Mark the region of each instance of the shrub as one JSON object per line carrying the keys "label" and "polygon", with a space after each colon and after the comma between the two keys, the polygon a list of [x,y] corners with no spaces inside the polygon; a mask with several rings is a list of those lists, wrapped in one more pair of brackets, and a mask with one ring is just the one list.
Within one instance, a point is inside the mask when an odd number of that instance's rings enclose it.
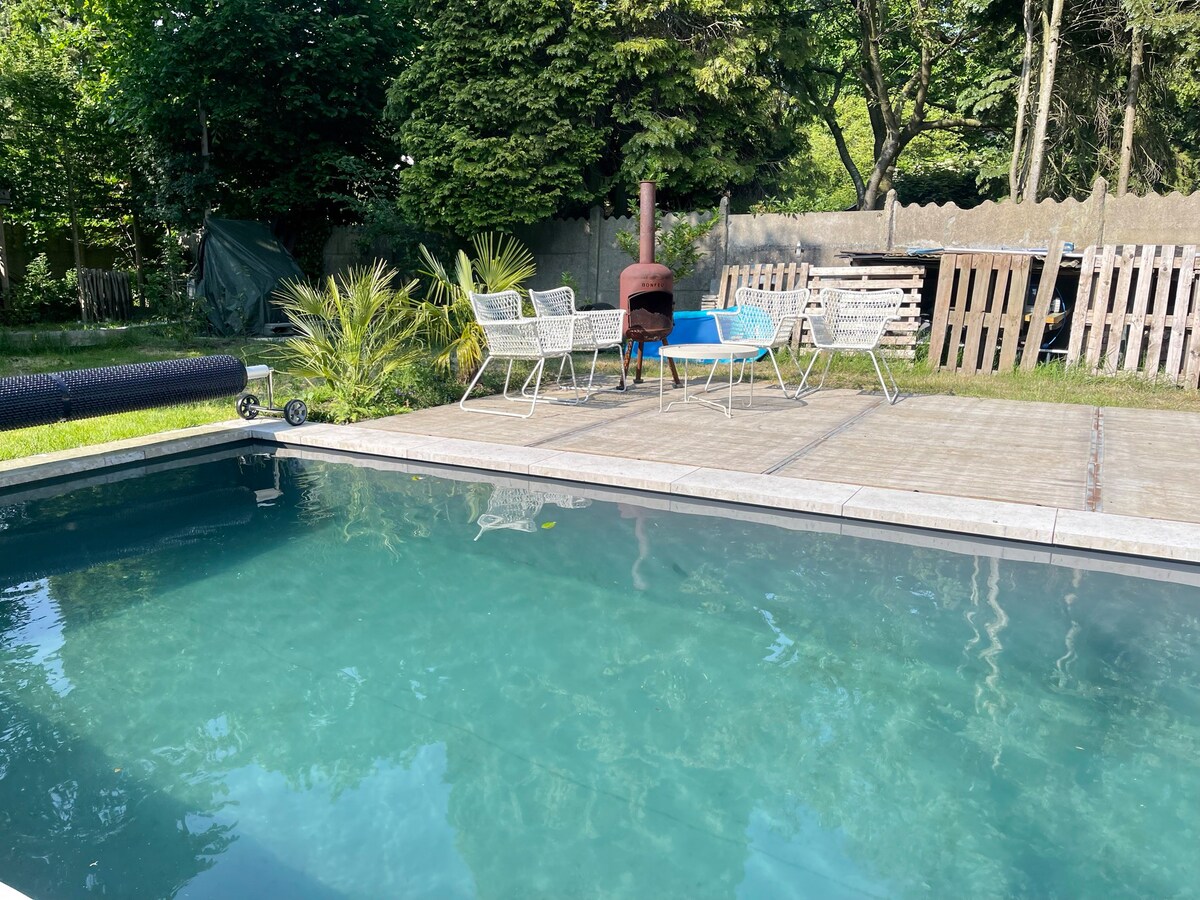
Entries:
{"label": "shrub", "polygon": [[378,261],[372,268],[354,269],[341,279],[329,277],[322,289],[300,282],[287,283],[277,295],[282,309],[298,334],[283,343],[280,354],[286,372],[316,382],[322,394],[327,394],[329,415],[336,422],[351,422],[380,414],[380,399],[394,373],[413,360],[414,354],[407,345],[404,330],[406,310],[415,282],[394,289],[391,285],[397,274]]}
{"label": "shrub", "polygon": [[419,273],[429,280],[425,300],[409,302],[406,333],[414,343],[430,352],[434,366],[440,371],[450,374],[456,373],[461,382],[468,382],[482,364],[485,344],[482,330],[475,321],[468,295],[471,291],[493,293],[513,289],[519,289],[536,271],[532,254],[516,238],[486,233],[471,238],[473,258],[461,251],[456,255],[453,271],[448,270],[423,244],[419,249],[425,268]]}
{"label": "shrub", "polygon": [[51,273],[46,254],[38,254],[27,266],[24,277],[20,283],[14,284],[7,298],[3,311],[3,323],[11,325],[22,325],[71,321],[79,316],[77,293],[77,276],[74,270],[69,270],[63,278],[57,280]]}

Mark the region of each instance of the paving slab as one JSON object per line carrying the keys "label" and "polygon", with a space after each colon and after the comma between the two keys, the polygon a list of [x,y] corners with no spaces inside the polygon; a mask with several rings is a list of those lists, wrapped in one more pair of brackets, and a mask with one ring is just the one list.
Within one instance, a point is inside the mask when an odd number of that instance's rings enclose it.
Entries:
{"label": "paving slab", "polygon": [[583,433],[568,434],[543,443],[557,449],[607,453],[616,456],[763,474],[786,462],[798,448],[818,439],[864,411],[879,406],[879,398],[847,392],[844,397],[796,401],[783,397],[781,391],[755,388],[754,406],[748,409],[738,406],[750,396],[747,386],[735,388],[733,416],[726,418],[721,412],[697,403],[659,414],[657,401],[638,415],[617,420]]}
{"label": "paving slab", "polygon": [[1200,523],[1174,521],[1071,510],[1059,510],[1054,532],[1054,542],[1060,546],[1073,547],[1191,562],[1200,562]]}
{"label": "paving slab", "polygon": [[1038,543],[1053,543],[1057,510],[1024,504],[869,487],[864,487],[843,505],[842,515],[850,518]]}
{"label": "paving slab", "polygon": [[697,466],[688,466],[649,461],[623,459],[591,454],[559,451],[553,451],[546,457],[530,465],[528,474],[540,477],[624,487],[634,489],[669,493],[672,482],[696,470]]}
{"label": "paving slab", "polygon": [[1148,516],[1185,521],[1200,520],[1200,416],[1189,412],[1116,408],[1104,408],[1102,453],[1100,467],[1099,511],[1128,516]]}
{"label": "paving slab", "polygon": [[676,495],[835,516],[841,516],[844,504],[859,490],[858,486],[837,484],[751,473],[705,468],[700,468],[671,482],[671,492]]}
{"label": "paving slab", "polygon": [[939,396],[909,397],[865,416],[808,450],[777,474],[789,476],[1049,506],[1082,506],[1086,492],[1093,412],[1092,407]]}

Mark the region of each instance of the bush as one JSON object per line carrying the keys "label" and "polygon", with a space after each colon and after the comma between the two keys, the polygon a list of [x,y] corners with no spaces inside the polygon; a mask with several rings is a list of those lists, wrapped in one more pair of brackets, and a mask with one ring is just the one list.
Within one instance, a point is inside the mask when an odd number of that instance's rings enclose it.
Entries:
{"label": "bush", "polygon": [[456,374],[461,383],[469,382],[483,362],[485,346],[483,332],[476,321],[468,296],[470,292],[494,293],[509,290],[523,291],[523,284],[536,273],[534,257],[518,240],[510,236],[485,233],[471,238],[473,257],[460,250],[455,258],[453,269],[449,269],[423,245],[418,248],[425,266],[421,273],[428,281],[426,299],[408,303],[407,334],[413,343],[431,353],[433,366],[441,373]]}
{"label": "bush", "polygon": [[343,279],[327,278],[323,290],[301,282],[288,283],[277,295],[281,308],[299,335],[285,341],[279,353],[285,371],[314,382],[314,400],[326,407],[333,422],[351,422],[381,414],[381,398],[393,375],[416,357],[407,344],[403,330],[407,302],[416,282],[395,289],[391,286],[396,274],[378,263],[370,269],[352,269]]}
{"label": "bush", "polygon": [[14,284],[0,313],[3,323],[9,325],[24,325],[73,321],[79,317],[76,272],[72,269],[61,279],[54,278],[50,271],[48,260],[45,254],[39,254],[29,263],[22,281]]}

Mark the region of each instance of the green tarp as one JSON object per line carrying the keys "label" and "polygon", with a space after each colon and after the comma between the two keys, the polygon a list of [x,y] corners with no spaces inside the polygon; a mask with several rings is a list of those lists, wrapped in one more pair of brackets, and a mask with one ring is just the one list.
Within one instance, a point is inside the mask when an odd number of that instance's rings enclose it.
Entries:
{"label": "green tarp", "polygon": [[200,249],[196,295],[215,331],[222,336],[270,331],[269,324],[284,320],[270,298],[283,280],[304,279],[299,266],[266,226],[258,222],[209,218],[206,223]]}

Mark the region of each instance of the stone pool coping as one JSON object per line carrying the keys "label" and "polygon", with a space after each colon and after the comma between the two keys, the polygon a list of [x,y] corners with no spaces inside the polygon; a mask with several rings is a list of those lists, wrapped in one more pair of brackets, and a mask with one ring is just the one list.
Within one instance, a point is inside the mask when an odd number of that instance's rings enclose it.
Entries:
{"label": "stone pool coping", "polygon": [[313,424],[293,428],[281,422],[238,420],[0,463],[0,490],[117,466],[124,467],[249,440],[280,446],[345,452],[583,484],[636,490],[682,499],[720,502],[839,518],[846,521],[883,524],[1086,551],[1099,551],[1173,562],[1200,563],[1200,524],[833,482],[811,480],[558,450],[370,429],[369,423],[353,427]]}

